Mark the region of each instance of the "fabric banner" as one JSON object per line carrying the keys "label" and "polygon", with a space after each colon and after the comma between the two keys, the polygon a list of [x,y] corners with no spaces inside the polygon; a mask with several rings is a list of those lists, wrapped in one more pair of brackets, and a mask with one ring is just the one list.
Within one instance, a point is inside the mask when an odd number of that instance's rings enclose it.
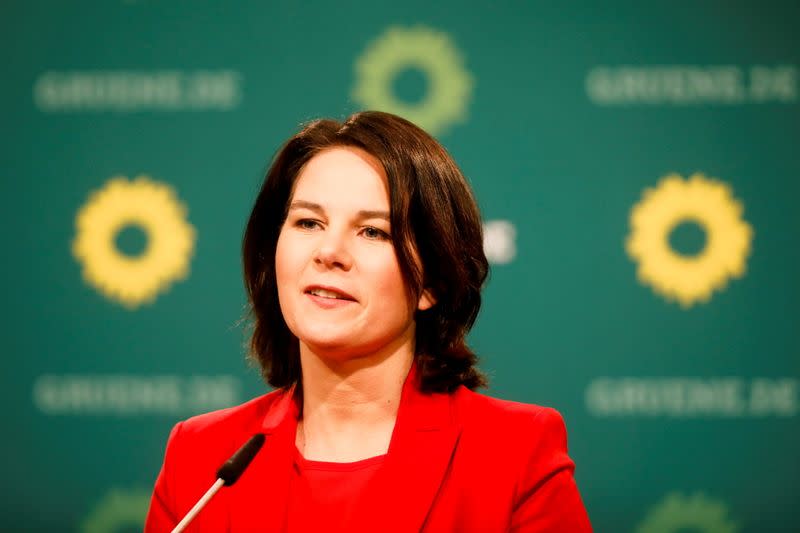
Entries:
{"label": "fabric banner", "polygon": [[492,267],[480,316],[470,338],[491,381],[489,395],[556,407],[566,420],[578,484],[596,531],[641,533],[798,531],[800,481],[800,338],[797,334],[800,258],[797,246],[800,118],[800,5],[788,2],[748,3],[534,2],[303,2],[95,0],[21,2],[5,2],[0,27],[2,134],[2,239],[10,245],[0,266],[7,305],[2,311],[2,399],[8,408],[2,450],[8,478],[0,492],[0,521],[6,531],[109,533],[140,529],[171,426],[187,416],[239,403],[269,390],[245,358],[247,332],[240,260],[242,229],[274,151],[307,120],[369,109],[392,111],[418,123],[444,143],[473,184],[484,217],[485,245]]}

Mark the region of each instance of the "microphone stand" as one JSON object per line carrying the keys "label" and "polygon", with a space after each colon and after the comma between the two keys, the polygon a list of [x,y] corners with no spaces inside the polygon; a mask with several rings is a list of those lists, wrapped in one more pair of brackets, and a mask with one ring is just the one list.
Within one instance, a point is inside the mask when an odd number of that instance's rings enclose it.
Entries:
{"label": "microphone stand", "polygon": [[172,533],[181,533],[205,506],[222,486],[224,486],[225,482],[222,478],[218,478],[216,481],[196,503],[192,508],[177,525],[172,531]]}
{"label": "microphone stand", "polygon": [[222,486],[229,486],[235,483],[263,445],[265,438],[264,434],[258,433],[254,435],[231,456],[219,469],[216,474],[218,479],[214,483],[176,526],[171,533],[181,533],[205,506]]}

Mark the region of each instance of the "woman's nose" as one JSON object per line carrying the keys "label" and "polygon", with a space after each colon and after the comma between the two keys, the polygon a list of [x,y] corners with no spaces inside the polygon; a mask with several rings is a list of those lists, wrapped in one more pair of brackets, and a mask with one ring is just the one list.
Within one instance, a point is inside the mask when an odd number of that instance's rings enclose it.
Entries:
{"label": "woman's nose", "polygon": [[352,265],[352,257],[347,249],[347,244],[346,237],[339,232],[328,229],[321,238],[319,245],[314,254],[314,262],[327,268],[339,268],[345,270],[349,270]]}

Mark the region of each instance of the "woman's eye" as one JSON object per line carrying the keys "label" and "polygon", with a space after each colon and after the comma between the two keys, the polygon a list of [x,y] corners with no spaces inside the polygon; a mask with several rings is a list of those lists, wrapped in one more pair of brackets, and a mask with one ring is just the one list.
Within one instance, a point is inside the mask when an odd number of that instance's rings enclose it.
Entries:
{"label": "woman's eye", "polygon": [[374,227],[368,226],[363,229],[363,235],[369,239],[383,239],[388,240],[390,239],[389,235],[385,232]]}
{"label": "woman's eye", "polygon": [[318,222],[314,220],[310,219],[301,219],[296,222],[296,226],[302,229],[314,229],[318,226]]}

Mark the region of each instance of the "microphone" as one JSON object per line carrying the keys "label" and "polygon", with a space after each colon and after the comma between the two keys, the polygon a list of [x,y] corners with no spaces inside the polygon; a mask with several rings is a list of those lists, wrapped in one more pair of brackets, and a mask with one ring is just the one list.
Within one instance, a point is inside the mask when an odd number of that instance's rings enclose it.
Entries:
{"label": "microphone", "polygon": [[218,479],[214,483],[177,525],[172,531],[172,533],[181,533],[211,499],[222,486],[229,486],[235,483],[263,445],[265,438],[264,434],[258,433],[254,435],[233,454],[218,470],[216,474]]}

